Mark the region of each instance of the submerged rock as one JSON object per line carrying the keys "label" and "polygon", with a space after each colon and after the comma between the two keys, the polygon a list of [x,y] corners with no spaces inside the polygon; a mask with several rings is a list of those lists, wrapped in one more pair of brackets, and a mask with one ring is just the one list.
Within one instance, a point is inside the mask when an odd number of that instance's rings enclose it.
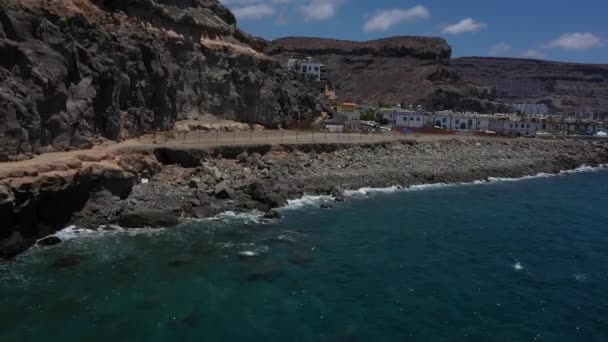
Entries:
{"label": "submerged rock", "polygon": [[84,259],[84,258],[78,255],[73,254],[69,254],[55,260],[53,264],[53,266],[57,267],[58,268],[67,268],[76,266],[80,264]]}
{"label": "submerged rock", "polygon": [[295,264],[301,266],[309,266],[314,260],[312,253],[307,251],[308,252],[302,252],[294,255],[289,258],[288,261],[293,264]]}
{"label": "submerged rock", "polygon": [[270,265],[264,265],[255,270],[251,272],[247,275],[247,281],[271,281],[275,279],[280,276],[282,272],[281,268],[277,265],[272,264]]}
{"label": "submerged rock", "polygon": [[297,238],[295,236],[289,235],[281,235],[277,237],[271,239],[271,241],[277,243],[294,244],[297,242]]}
{"label": "submerged rock", "polygon": [[173,227],[179,224],[179,218],[171,212],[167,210],[144,209],[125,213],[121,215],[118,220],[118,224],[122,227],[127,228],[140,228],[149,227],[154,228],[169,227]]}
{"label": "submerged rock", "polygon": [[192,260],[188,258],[175,258],[177,259],[170,260],[167,264],[169,267],[176,268],[185,266],[192,262]]}
{"label": "submerged rock", "polygon": [[281,214],[277,211],[275,210],[271,210],[267,212],[263,215],[264,220],[265,219],[271,219],[275,220],[280,219],[282,218]]}

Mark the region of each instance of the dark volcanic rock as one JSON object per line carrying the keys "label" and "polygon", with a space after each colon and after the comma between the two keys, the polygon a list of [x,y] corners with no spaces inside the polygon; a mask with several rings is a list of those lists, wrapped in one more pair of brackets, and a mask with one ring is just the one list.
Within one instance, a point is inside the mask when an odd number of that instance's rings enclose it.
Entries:
{"label": "dark volcanic rock", "polygon": [[310,120],[317,112],[317,100],[306,86],[283,70],[278,63],[261,52],[265,44],[238,29],[233,15],[216,0],[132,0],[126,1],[72,0],[50,1],[3,0],[0,10],[0,161],[29,153],[39,153],[43,150],[60,150],[91,147],[100,137],[116,140],[146,132],[170,129],[177,120],[195,119],[203,112],[226,118],[273,126],[284,125],[298,118],[303,121]]}
{"label": "dark volcanic rock", "polygon": [[119,216],[118,223],[119,225],[125,228],[139,228],[150,227],[154,228],[169,227],[173,227],[179,224],[179,218],[169,211],[163,210],[141,209],[133,212],[125,213]]}
{"label": "dark volcanic rock", "polygon": [[271,210],[267,212],[263,215],[263,218],[267,219],[271,219],[275,220],[277,219],[281,219],[282,216],[281,215],[278,211],[274,210]]}
{"label": "dark volcanic rock", "polygon": [[205,151],[198,149],[160,148],[154,149],[154,152],[156,157],[159,162],[165,165],[178,165],[187,168],[193,168],[202,165],[202,159],[206,158],[208,155]]}
{"label": "dark volcanic rock", "polygon": [[225,180],[215,186],[215,192],[214,190],[215,196],[219,199],[229,199],[233,197],[233,191]]}
{"label": "dark volcanic rock", "polygon": [[62,242],[63,241],[59,238],[55,236],[48,236],[48,237],[41,239],[37,241],[37,244],[41,246],[49,246],[56,245]]}

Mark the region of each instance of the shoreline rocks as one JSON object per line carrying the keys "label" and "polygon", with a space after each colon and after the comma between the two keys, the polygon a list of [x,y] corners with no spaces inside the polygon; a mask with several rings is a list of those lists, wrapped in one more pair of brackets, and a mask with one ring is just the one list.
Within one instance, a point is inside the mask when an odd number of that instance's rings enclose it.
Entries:
{"label": "shoreline rocks", "polygon": [[[346,200],[344,190],[356,190],[367,187],[383,188],[392,186],[407,187],[420,184],[473,182],[491,177],[514,178],[543,173],[554,173],[584,165],[595,166],[608,163],[608,143],[580,141],[555,141],[493,138],[459,139],[455,138],[413,143],[407,141],[388,143],[340,145],[314,144],[267,147],[229,146],[225,155],[221,147],[196,150],[189,148],[183,151],[193,151],[192,158],[199,158],[200,166],[162,165],[155,154],[147,152],[128,153],[98,162],[83,162],[80,169],[41,172],[34,177],[8,178],[0,179],[0,209],[3,219],[0,235],[0,258],[10,258],[30,247],[38,240],[68,225],[91,229],[110,224],[117,224],[127,228],[178,226],[180,217],[207,218],[228,211],[239,213],[256,210],[262,212],[263,219],[280,220],[280,213],[273,209],[285,206],[288,201],[307,195],[333,196],[336,203]],[[328,210],[334,203],[323,203]],[[148,182],[138,182],[144,175]]]}

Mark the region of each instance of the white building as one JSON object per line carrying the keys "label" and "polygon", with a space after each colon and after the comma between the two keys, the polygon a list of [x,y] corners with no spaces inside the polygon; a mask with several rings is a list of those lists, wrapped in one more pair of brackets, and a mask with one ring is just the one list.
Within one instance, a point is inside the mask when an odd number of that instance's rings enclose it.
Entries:
{"label": "white building", "polygon": [[551,129],[550,125],[546,123],[542,122],[520,121],[493,120],[490,125],[490,129],[495,132],[501,134],[505,135],[520,136],[536,136],[537,132],[546,130]]}
{"label": "white building", "polygon": [[413,112],[409,111],[395,111],[392,115],[392,126],[395,127],[419,128],[423,128],[425,125],[425,115],[422,113]]}
{"label": "white building", "polygon": [[489,117],[481,115],[465,115],[443,114],[436,114],[434,115],[429,115],[427,121],[430,126],[444,128],[442,129],[461,130],[469,130],[484,131],[489,130],[491,121]]}
{"label": "white building", "polygon": [[326,66],[312,59],[312,57],[308,57],[303,59],[288,59],[288,69],[298,73],[303,79],[308,79],[316,81],[326,80],[326,72],[327,74]]}

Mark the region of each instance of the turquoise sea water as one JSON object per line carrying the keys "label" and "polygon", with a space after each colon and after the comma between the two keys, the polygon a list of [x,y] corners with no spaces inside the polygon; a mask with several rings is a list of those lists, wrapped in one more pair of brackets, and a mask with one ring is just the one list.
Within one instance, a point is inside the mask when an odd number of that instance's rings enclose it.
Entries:
{"label": "turquoise sea water", "polygon": [[[0,270],[0,341],[478,341],[606,341],[608,335],[608,171],[527,180],[356,196],[330,210],[318,209],[318,203],[284,211],[285,219],[275,224],[255,223],[245,218],[226,218],[216,221],[190,222],[179,229],[138,232],[70,233],[76,237],[52,248],[34,249]],[[237,255],[245,250],[263,252],[261,256],[244,260]]]}

